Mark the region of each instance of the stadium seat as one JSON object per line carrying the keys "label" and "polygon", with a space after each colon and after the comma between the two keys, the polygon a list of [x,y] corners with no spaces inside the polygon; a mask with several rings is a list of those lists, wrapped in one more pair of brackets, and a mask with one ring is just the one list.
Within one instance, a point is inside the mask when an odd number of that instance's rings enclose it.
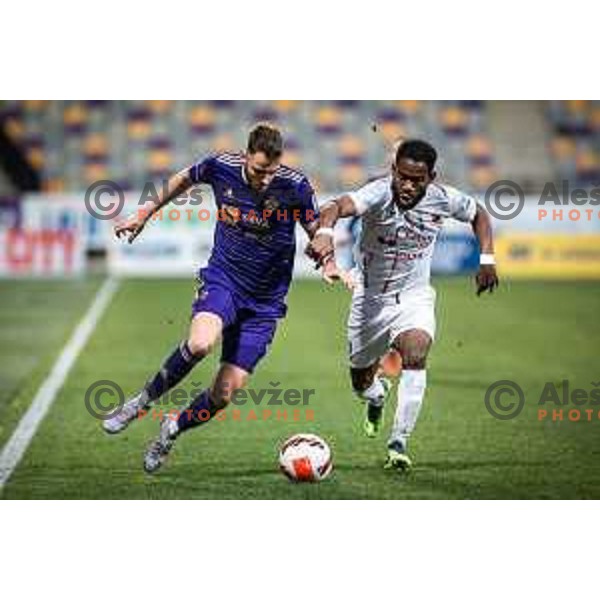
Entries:
{"label": "stadium seat", "polygon": [[332,105],[327,105],[318,108],[314,114],[315,126],[318,133],[325,135],[331,135],[338,134],[342,131],[341,123],[342,117],[338,108]]}
{"label": "stadium seat", "polygon": [[215,123],[216,117],[214,109],[209,105],[199,105],[192,108],[189,113],[189,125],[192,132],[196,135],[201,136],[213,134],[215,130]]}
{"label": "stadium seat", "polygon": [[[494,152],[485,135],[485,103],[480,101],[428,102],[405,100],[370,101],[337,100],[306,103],[290,100],[260,101],[170,101],[166,100],[122,101],[49,101],[5,102],[0,108],[6,130],[40,166],[44,185],[59,180],[62,189],[75,191],[87,187],[91,173],[105,172],[114,180],[122,180],[135,189],[150,179],[215,151],[235,151],[243,147],[248,129],[258,120],[276,121],[283,129],[285,140],[284,161],[291,166],[304,169],[326,191],[362,183],[368,175],[388,167],[391,149],[398,140],[408,137],[424,137],[444,147],[444,176],[451,184],[471,186],[471,167],[494,165]],[[554,103],[549,109],[555,114],[554,124],[568,120],[570,114],[585,114],[590,131],[600,126],[600,113],[596,105]],[[571,157],[560,167],[575,175],[575,154],[580,145],[571,141],[568,146]],[[560,153],[552,135],[550,141],[557,160],[568,151]],[[58,118],[59,128],[49,127],[47,123]],[[568,140],[580,139],[579,134],[568,134]],[[480,179],[484,176],[476,171],[475,179]]]}
{"label": "stadium seat", "polygon": [[288,114],[296,110],[300,101],[292,100],[275,100],[273,103],[277,111],[284,114]]}
{"label": "stadium seat", "polygon": [[50,193],[54,193],[63,192],[65,189],[65,183],[63,179],[59,177],[52,178],[48,178],[43,181],[42,186],[43,191]]}
{"label": "stadium seat", "polygon": [[21,141],[25,133],[25,127],[22,120],[17,117],[7,117],[5,120],[5,128],[6,132],[13,141],[17,143]]}
{"label": "stadium seat", "polygon": [[354,135],[349,134],[344,136],[339,140],[338,147],[338,155],[342,160],[351,159],[358,159],[362,161],[365,154],[365,146],[361,138]]}
{"label": "stadium seat", "polygon": [[132,141],[145,141],[151,133],[151,115],[150,111],[145,108],[137,108],[129,111],[127,117],[127,129],[129,137]]}
{"label": "stadium seat", "polygon": [[402,112],[406,113],[405,114],[413,116],[420,110],[422,102],[415,100],[399,100],[395,102]]}
{"label": "stadium seat", "polygon": [[87,109],[83,103],[76,102],[69,105],[67,105],[64,111],[63,116],[65,132],[70,135],[76,135],[84,133],[88,114]]}
{"label": "stadium seat", "polygon": [[398,141],[407,137],[407,130],[404,124],[396,122],[386,122],[378,125],[377,130],[382,136],[386,144],[390,146]]}
{"label": "stadium seat", "polygon": [[362,166],[355,164],[350,164],[346,165],[342,165],[340,171],[340,182],[343,188],[348,188],[357,187],[365,183],[367,177],[366,172]]}
{"label": "stadium seat", "polygon": [[600,185],[600,162],[596,153],[591,149],[583,149],[576,154],[575,165],[578,181],[596,185]]}
{"label": "stadium seat", "polygon": [[231,135],[227,133],[223,133],[218,135],[211,140],[211,148],[213,152],[229,152],[238,150],[236,143],[234,139]]}
{"label": "stadium seat", "polygon": [[590,114],[590,125],[591,129],[595,136],[600,136],[600,105],[593,107]]}
{"label": "stadium seat", "polygon": [[493,153],[491,144],[487,137],[481,134],[475,134],[468,139],[466,145],[466,154],[472,166],[483,166],[492,164],[493,160]]}
{"label": "stadium seat", "polygon": [[32,147],[27,150],[27,159],[31,166],[38,170],[44,169],[45,161],[45,156],[43,148],[39,147]]}
{"label": "stadium seat", "polygon": [[83,150],[84,156],[88,159],[92,159],[98,161],[102,161],[106,159],[108,155],[108,142],[106,136],[100,133],[95,133],[93,134],[89,134],[85,139],[83,145]]}
{"label": "stadium seat", "polygon": [[468,129],[468,113],[462,108],[458,106],[448,106],[450,107],[443,108],[440,115],[440,119],[443,131],[448,135],[462,136],[466,134]]}
{"label": "stadium seat", "polygon": [[108,172],[107,165],[104,163],[93,162],[85,165],[83,173],[85,182],[89,184],[96,181],[102,180],[108,178]]}
{"label": "stadium seat", "polygon": [[39,112],[47,108],[50,102],[51,101],[45,100],[24,100],[23,104],[25,108],[28,112]]}
{"label": "stadium seat", "polygon": [[163,115],[169,112],[173,107],[175,101],[169,100],[147,100],[146,103],[151,112],[157,115]]}
{"label": "stadium seat", "polygon": [[150,152],[149,157],[149,165],[151,173],[162,173],[169,170],[172,165],[172,155],[169,151],[161,149],[155,149]]}
{"label": "stadium seat", "polygon": [[572,137],[563,135],[560,135],[553,138],[551,142],[551,153],[556,160],[562,162],[570,160],[575,156],[576,147],[576,143]]}

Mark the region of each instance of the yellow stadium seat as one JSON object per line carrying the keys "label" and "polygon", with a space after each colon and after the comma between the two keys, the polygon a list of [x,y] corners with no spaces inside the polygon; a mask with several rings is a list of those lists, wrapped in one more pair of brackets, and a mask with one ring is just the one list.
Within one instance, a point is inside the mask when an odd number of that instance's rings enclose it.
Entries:
{"label": "yellow stadium seat", "polygon": [[342,116],[340,110],[333,106],[325,106],[318,108],[314,114],[314,120],[318,129],[325,132],[330,131],[336,131],[340,128]]}
{"label": "yellow stadium seat", "polygon": [[362,157],[365,152],[365,147],[363,141],[359,137],[352,135],[344,135],[340,140],[338,146],[338,152],[341,157],[350,158]]}
{"label": "yellow stadium seat", "polygon": [[146,103],[148,107],[153,113],[158,114],[164,114],[168,112],[172,108],[174,101],[172,100],[147,100]]}
{"label": "yellow stadium seat", "polygon": [[407,138],[407,132],[405,126],[400,123],[390,121],[378,125],[377,130],[382,136],[387,146],[391,146],[400,140]]}
{"label": "yellow stadium seat", "polygon": [[106,179],[108,172],[107,165],[103,163],[91,163],[83,166],[83,175],[86,182],[90,183],[101,180]]}
{"label": "yellow stadium seat", "polygon": [[151,126],[147,119],[133,119],[128,122],[127,127],[128,135],[130,139],[137,141],[142,141],[148,138],[149,134],[150,136]]}
{"label": "yellow stadium seat", "polygon": [[10,138],[16,141],[21,140],[24,134],[24,127],[23,123],[20,119],[12,118],[8,118],[6,122],[5,127],[6,131]]}
{"label": "yellow stadium seat", "polygon": [[211,145],[214,152],[228,152],[236,150],[236,145],[235,141],[231,135],[227,133],[224,133],[217,136],[212,140]]}
{"label": "yellow stadium seat", "polygon": [[78,127],[82,125],[86,122],[87,118],[87,111],[85,107],[80,103],[74,103],[67,106],[64,110],[63,114],[64,124],[69,127]]}
{"label": "yellow stadium seat", "polygon": [[565,161],[571,159],[575,155],[576,145],[572,137],[566,136],[556,136],[551,143],[551,152],[555,159],[559,161]]}
{"label": "yellow stadium seat", "polygon": [[25,100],[23,103],[25,108],[31,111],[40,111],[48,107],[49,100]]}
{"label": "yellow stadium seat", "polygon": [[590,106],[590,101],[586,100],[568,100],[564,102],[565,106],[568,112],[572,114],[580,114],[586,112]]}
{"label": "yellow stadium seat", "polygon": [[108,142],[104,134],[99,133],[95,133],[87,136],[84,141],[83,148],[84,154],[90,156],[106,156],[108,153]]}
{"label": "yellow stadium seat", "polygon": [[213,128],[215,123],[216,118],[214,109],[207,105],[195,106],[190,112],[189,117],[189,123],[191,127],[198,129],[204,129],[208,130]]}
{"label": "yellow stadium seat", "polygon": [[351,164],[353,165],[345,165],[341,167],[340,174],[340,178],[341,182],[344,187],[352,187],[360,185],[364,183],[366,179],[366,174],[364,169],[359,165]]}
{"label": "yellow stadium seat", "polygon": [[398,100],[396,102],[397,106],[410,115],[416,114],[419,110],[421,105],[421,101],[415,100]]}
{"label": "yellow stadium seat", "polygon": [[155,172],[169,170],[172,164],[172,155],[169,151],[163,150],[152,150],[149,155],[149,163],[151,170]]}
{"label": "yellow stadium seat", "polygon": [[579,172],[590,172],[594,171],[600,167],[598,157],[594,151],[589,149],[578,151],[575,159],[576,169]]}
{"label": "yellow stadium seat", "polygon": [[476,134],[469,138],[466,144],[466,153],[468,157],[475,158],[490,157],[492,154],[492,149],[491,144],[487,137],[481,134]]}
{"label": "yellow stadium seat", "polygon": [[440,117],[441,122],[444,129],[449,132],[459,132],[466,129],[468,122],[468,113],[460,107],[456,106],[452,106],[442,109]]}
{"label": "yellow stadium seat", "polygon": [[294,100],[274,100],[273,104],[276,110],[283,113],[288,113],[296,109],[298,105],[298,101]]}
{"label": "yellow stadium seat", "polygon": [[54,178],[43,179],[42,186],[43,191],[50,193],[62,192],[65,188],[64,179],[56,177]]}
{"label": "yellow stadium seat", "polygon": [[36,169],[40,169],[44,166],[45,162],[45,157],[44,152],[41,148],[36,147],[30,148],[27,152],[27,158],[32,167]]}

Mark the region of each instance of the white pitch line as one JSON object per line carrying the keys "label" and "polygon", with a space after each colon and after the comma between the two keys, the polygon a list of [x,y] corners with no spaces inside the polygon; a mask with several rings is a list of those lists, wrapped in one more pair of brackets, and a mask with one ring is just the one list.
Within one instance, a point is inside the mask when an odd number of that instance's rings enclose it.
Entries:
{"label": "white pitch line", "polygon": [[25,452],[46,414],[64,383],[71,369],[95,328],[105,310],[108,306],[118,287],[118,281],[112,278],[107,278],[104,282],[84,316],[78,325],[53,366],[51,371],[38,390],[31,404],[3,449],[0,455],[0,491],[9,479]]}

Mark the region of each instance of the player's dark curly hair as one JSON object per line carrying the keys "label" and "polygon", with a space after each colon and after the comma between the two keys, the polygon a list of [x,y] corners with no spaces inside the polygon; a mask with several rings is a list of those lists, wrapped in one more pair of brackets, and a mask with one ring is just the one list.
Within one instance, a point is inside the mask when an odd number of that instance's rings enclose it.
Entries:
{"label": "player's dark curly hair", "polygon": [[263,152],[268,160],[272,161],[280,158],[283,152],[283,141],[281,133],[277,128],[272,125],[266,123],[262,123],[255,126],[250,133],[248,141],[247,150],[249,154],[254,154],[258,152]]}
{"label": "player's dark curly hair", "polygon": [[422,162],[426,164],[430,172],[433,173],[438,156],[436,150],[432,145],[425,141],[417,139],[410,139],[402,142],[398,148],[395,159],[396,165],[401,158],[409,158],[416,162]]}

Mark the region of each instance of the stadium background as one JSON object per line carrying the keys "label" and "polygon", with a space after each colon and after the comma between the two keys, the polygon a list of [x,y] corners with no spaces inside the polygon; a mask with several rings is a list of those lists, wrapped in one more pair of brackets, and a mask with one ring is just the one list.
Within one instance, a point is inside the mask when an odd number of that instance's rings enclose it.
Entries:
{"label": "stadium background", "polygon": [[[514,421],[496,421],[486,411],[482,401],[487,386],[499,379],[517,380],[533,399],[547,381],[571,380],[574,387],[588,388],[597,380],[598,299],[600,270],[600,216],[596,206],[591,217],[570,218],[566,205],[560,218],[539,218],[537,199],[548,182],[587,189],[600,187],[600,101],[505,102],[475,101],[236,101],[7,101],[0,103],[0,328],[0,446],[7,442],[66,341],[107,275],[124,278],[107,312],[66,381],[22,461],[2,493],[16,497],[599,497],[600,479],[593,461],[598,452],[597,422],[537,422],[535,400]],[[135,207],[141,191],[210,151],[242,149],[250,126],[259,120],[280,124],[286,140],[285,163],[304,170],[314,183],[320,200],[363,183],[386,169],[394,143],[407,136],[426,137],[440,150],[440,180],[482,197],[496,180],[514,180],[528,196],[523,211],[514,219],[494,221],[502,288],[496,297],[476,300],[468,278],[478,263],[478,249],[468,228],[449,224],[437,245],[434,267],[439,298],[440,338],[431,357],[431,385],[414,443],[419,469],[409,481],[389,480],[377,467],[384,445],[359,438],[360,407],[353,402],[346,376],[344,324],[349,298],[342,289],[323,289],[310,265],[299,255],[288,317],[253,386],[281,379],[287,387],[316,388],[315,423],[274,422],[215,424],[183,441],[166,473],[151,481],[140,473],[140,452],[157,423],[144,423],[121,438],[106,440],[82,404],[85,388],[98,379],[114,379],[129,392],[139,386],[186,330],[194,265],[203,263],[210,250],[212,221],[169,217],[153,224],[132,247],[111,240],[111,221],[91,217],[82,198],[98,180],[111,180],[127,193],[125,213]],[[274,451],[284,436],[305,429],[316,431],[332,441],[338,469],[332,481],[312,488],[291,488],[275,470]],[[215,360],[204,363],[190,380],[208,381]]]}

